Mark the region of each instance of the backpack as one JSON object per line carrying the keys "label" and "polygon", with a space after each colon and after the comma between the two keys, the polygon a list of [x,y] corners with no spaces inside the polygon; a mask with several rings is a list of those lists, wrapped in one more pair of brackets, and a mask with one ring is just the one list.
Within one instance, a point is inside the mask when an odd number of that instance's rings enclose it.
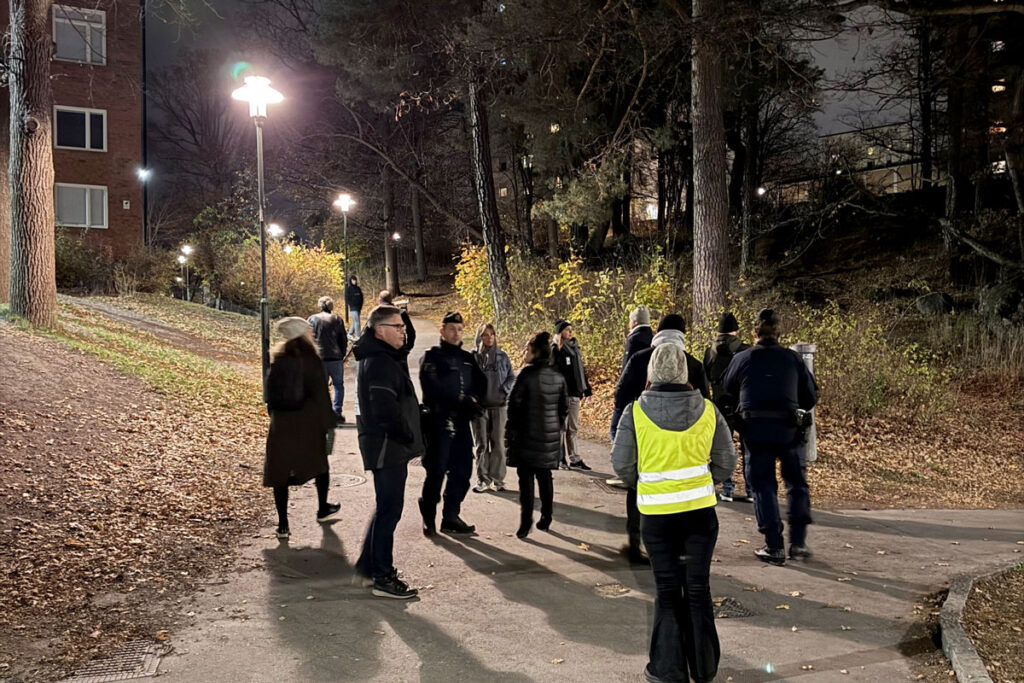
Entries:
{"label": "backpack", "polygon": [[735,354],[729,347],[728,343],[721,343],[714,346],[710,349],[710,361],[707,367],[707,378],[711,388],[713,398],[715,403],[719,404],[725,393],[724,389],[722,385],[722,380],[731,361]]}

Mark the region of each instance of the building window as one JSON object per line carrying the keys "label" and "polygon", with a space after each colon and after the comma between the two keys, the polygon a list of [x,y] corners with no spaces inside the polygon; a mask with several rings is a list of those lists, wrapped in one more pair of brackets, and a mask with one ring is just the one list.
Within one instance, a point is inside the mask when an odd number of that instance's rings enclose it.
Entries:
{"label": "building window", "polygon": [[67,227],[107,228],[107,187],[99,186],[57,183],[55,187],[55,198],[56,220],[58,224]]}
{"label": "building window", "polygon": [[499,190],[499,196],[503,198],[508,196],[508,188],[506,187],[501,187]]}
{"label": "building window", "polygon": [[54,58],[60,60],[100,65],[106,64],[106,15],[104,11],[94,10],[58,5],[53,6],[53,33],[55,45]]}
{"label": "building window", "polygon": [[106,152],[106,110],[94,110],[71,107],[57,106],[55,110],[54,121],[54,146],[58,148],[79,149]]}

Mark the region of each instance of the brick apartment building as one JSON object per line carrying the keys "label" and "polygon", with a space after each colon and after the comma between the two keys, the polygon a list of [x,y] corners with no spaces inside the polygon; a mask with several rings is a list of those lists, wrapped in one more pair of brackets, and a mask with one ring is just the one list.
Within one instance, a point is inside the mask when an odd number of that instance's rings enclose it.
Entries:
{"label": "brick apartment building", "polygon": [[[86,232],[86,241],[98,247],[109,257],[120,256],[143,244],[143,196],[138,171],[142,166],[142,29],[139,5],[111,0],[62,0],[53,5],[51,27],[54,43],[51,71],[54,99],[53,125],[54,199],[57,224],[75,233]],[[3,19],[9,18],[8,1],[0,0]]]}

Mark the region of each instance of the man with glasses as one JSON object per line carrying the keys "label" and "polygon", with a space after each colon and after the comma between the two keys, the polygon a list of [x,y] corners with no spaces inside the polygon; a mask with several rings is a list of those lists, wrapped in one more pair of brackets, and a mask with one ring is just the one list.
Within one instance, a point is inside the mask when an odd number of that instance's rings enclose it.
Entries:
{"label": "man with glasses", "polygon": [[424,454],[418,401],[407,367],[407,329],[399,310],[389,306],[379,306],[370,313],[366,331],[354,345],[354,354],[358,364],[355,409],[359,446],[365,468],[373,473],[376,507],[356,567],[364,577],[371,580],[373,596],[408,600],[418,594],[399,579],[393,563],[394,531],[402,515],[408,462]]}
{"label": "man with glasses", "polygon": [[447,475],[447,482],[444,488],[441,530],[450,533],[472,533],[476,528],[460,519],[461,505],[470,487],[473,461],[473,442],[469,423],[482,412],[480,400],[486,391],[487,379],[471,354],[461,348],[463,336],[463,318],[458,312],[450,312],[442,319],[440,343],[427,351],[422,361],[420,375],[423,403],[428,412],[427,455],[424,459],[426,474],[419,506],[423,519],[423,532],[427,537],[436,534],[436,507],[441,500],[442,485]]}

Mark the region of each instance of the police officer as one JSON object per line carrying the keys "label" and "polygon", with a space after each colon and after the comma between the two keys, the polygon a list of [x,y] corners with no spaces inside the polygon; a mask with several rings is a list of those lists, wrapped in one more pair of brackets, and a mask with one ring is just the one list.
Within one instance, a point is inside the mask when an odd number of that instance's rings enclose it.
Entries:
{"label": "police officer", "polygon": [[451,533],[472,533],[476,528],[460,519],[461,505],[470,487],[473,459],[473,445],[470,422],[482,412],[480,400],[486,391],[487,379],[470,353],[461,348],[463,336],[463,317],[457,312],[450,312],[444,316],[440,329],[441,342],[427,351],[421,363],[420,378],[424,406],[427,411],[427,454],[424,460],[426,475],[419,504],[423,520],[423,535],[430,536],[436,533],[435,522],[436,508],[441,499],[442,485],[447,474],[447,482],[444,489],[441,530]]}
{"label": "police officer", "polygon": [[812,555],[806,544],[806,526],[811,523],[809,491],[798,448],[803,436],[798,423],[797,409],[810,410],[817,403],[817,387],[814,379],[797,353],[780,345],[776,340],[779,318],[772,309],[759,312],[754,323],[755,345],[736,355],[730,363],[722,382],[726,394],[738,398],[737,413],[745,458],[745,474],[748,490],[753,496],[758,529],[765,537],[766,545],[754,552],[764,562],[782,565],[786,560],[777,496],[775,464],[778,459],[787,490],[790,550],[789,559],[803,559]]}

